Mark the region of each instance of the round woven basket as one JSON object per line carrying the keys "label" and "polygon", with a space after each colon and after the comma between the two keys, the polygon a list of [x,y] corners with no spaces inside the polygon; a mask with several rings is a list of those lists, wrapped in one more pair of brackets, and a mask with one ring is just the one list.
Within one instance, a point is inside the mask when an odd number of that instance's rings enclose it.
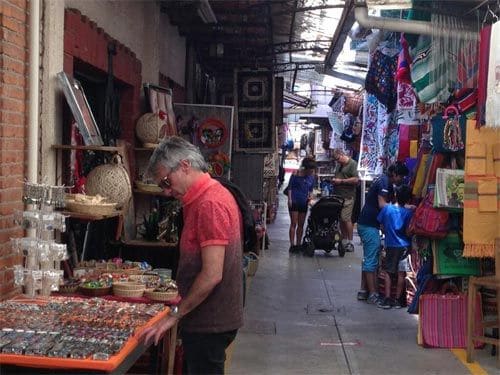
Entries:
{"label": "round woven basket", "polygon": [[142,290],[146,289],[144,284],[137,282],[114,282],[113,285],[113,291],[120,290],[137,290],[142,289]]}
{"label": "round woven basket", "polygon": [[116,203],[87,204],[87,203],[78,202],[70,200],[66,200],[65,204],[67,209],[70,211],[79,213],[83,214],[96,215],[111,215],[116,213]]}
{"label": "round woven basket", "polygon": [[88,174],[85,187],[88,195],[96,195],[98,194],[107,198],[113,202],[117,202],[117,206],[120,208],[127,208],[132,195],[131,184],[128,174],[123,164],[119,155],[114,155],[111,163],[101,165],[96,167]]}
{"label": "round woven basket", "polygon": [[161,121],[159,115],[154,113],[146,113],[139,118],[136,124],[136,128],[135,129],[137,138],[144,144],[147,143],[158,143],[159,133],[161,126]]}
{"label": "round woven basket", "polygon": [[145,297],[155,301],[166,302],[174,299],[178,297],[178,293],[177,291],[173,292],[167,291],[169,292],[158,292],[147,290],[144,293]]}
{"label": "round woven basket", "polygon": [[119,282],[117,283],[113,283],[113,294],[120,297],[135,298],[142,297],[146,288],[144,284],[133,282]]}

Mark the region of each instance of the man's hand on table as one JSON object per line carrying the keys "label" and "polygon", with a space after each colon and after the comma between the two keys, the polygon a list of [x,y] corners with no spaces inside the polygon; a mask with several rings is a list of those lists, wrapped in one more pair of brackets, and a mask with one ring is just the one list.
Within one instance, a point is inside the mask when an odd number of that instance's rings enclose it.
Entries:
{"label": "man's hand on table", "polygon": [[168,316],[164,319],[162,319],[154,324],[154,325],[143,330],[139,335],[138,340],[146,346],[152,345],[153,341],[156,346],[164,334],[178,322],[179,317]]}

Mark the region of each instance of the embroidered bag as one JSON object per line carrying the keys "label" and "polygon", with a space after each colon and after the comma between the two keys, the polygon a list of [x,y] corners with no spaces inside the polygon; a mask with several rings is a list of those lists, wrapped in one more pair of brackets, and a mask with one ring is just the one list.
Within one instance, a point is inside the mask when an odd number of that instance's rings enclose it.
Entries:
{"label": "embroidered bag", "polygon": [[459,151],[464,149],[464,145],[462,137],[462,133],[461,128],[459,122],[459,117],[451,117],[446,120],[443,132],[443,146],[446,150],[454,152]]}
{"label": "embroidered bag", "polygon": [[415,235],[419,235],[433,239],[441,239],[447,236],[449,224],[449,212],[437,209],[433,207],[434,197],[434,188],[428,190],[426,197],[422,201],[416,209],[414,214],[409,223],[409,232]]}

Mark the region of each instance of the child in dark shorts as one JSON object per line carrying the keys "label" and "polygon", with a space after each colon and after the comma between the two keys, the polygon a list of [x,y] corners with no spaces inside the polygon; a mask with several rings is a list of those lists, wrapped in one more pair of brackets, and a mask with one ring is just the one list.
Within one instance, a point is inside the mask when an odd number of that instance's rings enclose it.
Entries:
{"label": "child in dark shorts", "polygon": [[[377,219],[380,223],[385,236],[386,260],[382,275],[384,280],[384,288],[385,298],[380,300],[377,306],[384,309],[397,308],[401,307],[399,300],[401,296],[408,267],[408,253],[411,246],[411,240],[407,233],[408,225],[413,214],[413,210],[404,207],[411,200],[411,189],[407,186],[402,184],[396,191],[396,203],[384,206],[378,215]],[[396,299],[393,300],[390,295],[391,287],[391,275],[398,273],[396,293]]]}

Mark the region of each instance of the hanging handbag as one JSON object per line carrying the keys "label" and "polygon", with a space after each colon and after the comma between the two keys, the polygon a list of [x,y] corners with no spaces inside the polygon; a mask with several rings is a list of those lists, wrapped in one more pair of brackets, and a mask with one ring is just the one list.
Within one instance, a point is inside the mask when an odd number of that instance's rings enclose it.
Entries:
{"label": "hanging handbag", "polygon": [[433,207],[434,197],[434,188],[428,190],[427,194],[423,201],[417,207],[414,214],[411,219],[409,225],[409,232],[415,235],[419,235],[433,239],[442,239],[448,234],[449,222],[449,212],[437,209]]}
{"label": "hanging handbag", "polygon": [[[420,296],[419,303],[419,335],[421,338],[423,346],[435,348],[465,348],[467,344],[467,295],[459,292],[455,285],[446,282],[442,287],[440,292],[435,294],[424,294]],[[480,322],[482,321],[481,302],[479,293],[476,302],[476,313],[474,326],[476,329],[475,335],[482,336],[482,331]],[[480,342],[475,342],[475,347],[478,348],[482,346]]]}

